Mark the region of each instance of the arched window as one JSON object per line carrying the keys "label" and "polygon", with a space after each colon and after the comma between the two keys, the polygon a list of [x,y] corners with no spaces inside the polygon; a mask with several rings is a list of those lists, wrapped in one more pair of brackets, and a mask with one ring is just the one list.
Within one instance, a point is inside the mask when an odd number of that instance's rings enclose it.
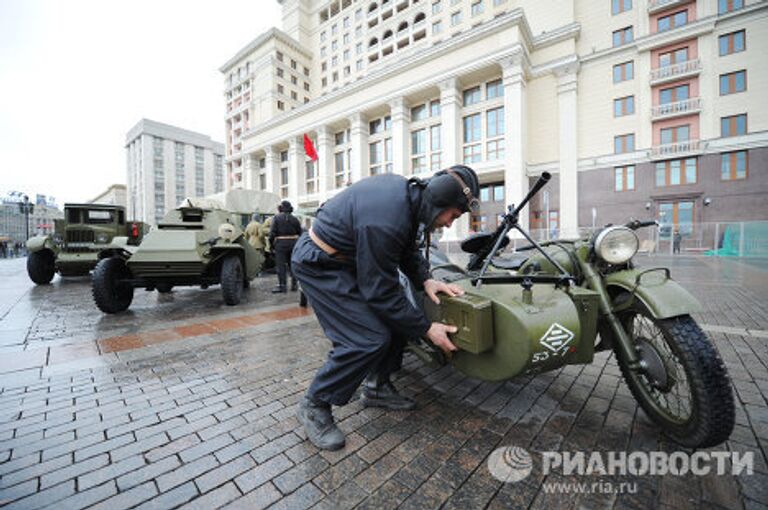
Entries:
{"label": "arched window", "polygon": [[374,2],[369,5],[368,12],[370,13],[376,10],[378,7],[377,3]]}
{"label": "arched window", "polygon": [[398,27],[397,31],[400,32],[408,29],[408,23],[406,22],[402,22]]}
{"label": "arched window", "polygon": [[378,44],[378,40],[375,36],[374,38],[371,38],[369,42],[369,48],[373,47]]}
{"label": "arched window", "polygon": [[425,20],[426,17],[424,13],[418,13],[414,19],[414,24],[418,23]]}

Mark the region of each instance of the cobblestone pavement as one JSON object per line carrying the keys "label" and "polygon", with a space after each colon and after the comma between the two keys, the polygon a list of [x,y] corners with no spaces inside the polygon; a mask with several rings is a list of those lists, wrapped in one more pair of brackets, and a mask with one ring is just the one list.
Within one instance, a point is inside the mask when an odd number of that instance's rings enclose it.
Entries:
{"label": "cobblestone pavement", "polygon": [[601,483],[632,482],[636,490],[620,495],[607,490],[550,490],[553,483],[594,482],[596,477],[544,476],[538,463],[525,481],[503,484],[490,475],[485,459],[497,447],[517,445],[531,451],[676,451],[680,448],[664,439],[639,409],[622,380],[613,357],[602,352],[589,366],[570,366],[556,372],[490,384],[467,378],[450,368],[431,369],[409,354],[396,384],[420,403],[415,412],[390,412],[363,408],[358,400],[334,411],[349,441],[341,452],[320,452],[308,443],[294,416],[297,404],[329,347],[313,316],[296,306],[296,294],[271,296],[274,275],[255,281],[241,306],[224,307],[219,289],[181,289],[167,295],[139,291],[129,312],[114,316],[101,315],[91,301],[89,279],[55,279],[51,286],[34,287],[26,277],[23,260],[0,261],[0,505],[6,508],[206,508],[450,508],[768,508],[768,370],[768,271],[736,261],[686,257],[676,259],[639,257],[641,265],[671,264],[674,276],[701,300],[706,310],[695,317],[711,335],[729,368],[737,398],[737,426],[730,441],[712,450],[754,453],[754,474],[691,476],[598,477]]}

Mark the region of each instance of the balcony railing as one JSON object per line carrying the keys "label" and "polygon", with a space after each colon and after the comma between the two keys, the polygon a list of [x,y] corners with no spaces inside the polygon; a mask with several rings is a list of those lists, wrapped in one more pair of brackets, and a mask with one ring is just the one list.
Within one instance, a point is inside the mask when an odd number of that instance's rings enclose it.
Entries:
{"label": "balcony railing", "polygon": [[650,72],[650,81],[652,85],[658,83],[697,74],[701,71],[701,60],[698,58],[654,69]]}
{"label": "balcony railing", "polygon": [[676,157],[693,154],[700,151],[700,141],[696,139],[667,144],[658,145],[652,147],[651,157],[655,159],[660,159],[672,157]]}
{"label": "balcony railing", "polygon": [[701,107],[701,100],[699,97],[695,97],[681,101],[654,106],[651,113],[652,119],[655,120],[662,118],[667,118],[690,114],[700,111]]}
{"label": "balcony railing", "polygon": [[648,12],[652,14],[677,5],[685,3],[690,0],[649,0],[648,5]]}

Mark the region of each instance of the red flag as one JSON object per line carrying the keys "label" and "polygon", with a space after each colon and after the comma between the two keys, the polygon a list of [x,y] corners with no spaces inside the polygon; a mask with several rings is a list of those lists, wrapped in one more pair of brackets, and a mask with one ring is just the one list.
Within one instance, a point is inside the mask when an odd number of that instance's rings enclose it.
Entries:
{"label": "red flag", "polygon": [[318,155],[312,141],[307,134],[304,134],[304,142],[305,154],[313,161],[318,161]]}

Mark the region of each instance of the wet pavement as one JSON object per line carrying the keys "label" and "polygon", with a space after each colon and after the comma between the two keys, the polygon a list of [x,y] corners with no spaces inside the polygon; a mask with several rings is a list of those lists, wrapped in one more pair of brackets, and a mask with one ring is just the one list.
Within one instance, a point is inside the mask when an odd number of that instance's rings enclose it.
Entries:
{"label": "wet pavement", "polygon": [[[295,418],[296,405],[330,346],[310,312],[298,307],[296,294],[271,295],[274,275],[255,280],[240,306],[224,306],[218,285],[205,290],[183,288],[166,295],[140,290],[128,312],[112,316],[102,314],[92,303],[89,278],[54,279],[53,285],[36,287],[27,278],[23,259],[0,260],[0,505],[6,508],[267,508],[539,508],[567,506],[589,508],[768,508],[768,347],[768,272],[765,264],[699,257],[637,257],[642,265],[670,264],[674,276],[698,297],[706,309],[695,317],[711,336],[729,368],[737,400],[737,426],[729,442],[709,450],[754,453],[754,474],[602,477],[600,489],[569,488],[551,491],[548,483],[595,481],[595,477],[544,476],[538,463],[525,481],[503,484],[490,474],[486,460],[497,447],[518,446],[530,451],[681,451],[663,437],[633,401],[612,356],[599,353],[591,365],[567,367],[555,372],[492,384],[467,378],[448,367],[433,370],[409,354],[395,384],[420,404],[414,412],[392,412],[363,408],[357,399],[334,412],[349,441],[341,452],[320,452],[308,443]],[[636,490],[618,494],[605,483],[632,482]]]}

